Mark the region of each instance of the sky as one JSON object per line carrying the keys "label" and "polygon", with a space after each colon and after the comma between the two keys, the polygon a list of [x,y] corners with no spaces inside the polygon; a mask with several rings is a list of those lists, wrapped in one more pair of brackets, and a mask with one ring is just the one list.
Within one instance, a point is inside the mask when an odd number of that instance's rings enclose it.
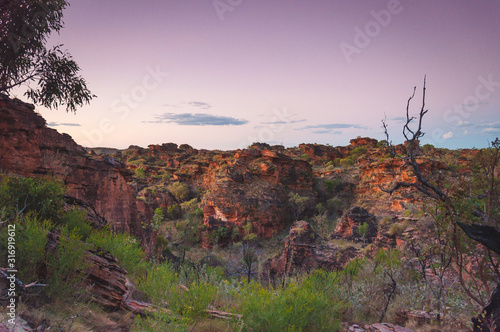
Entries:
{"label": "sky", "polygon": [[64,108],[56,110],[38,109],[51,127],[71,135],[76,142],[87,147],[108,147],[125,148],[131,145],[144,146],[169,142],[189,144],[196,148],[227,150],[246,147],[254,142],[295,146],[301,143],[348,145],[350,139],[361,136],[385,139],[381,121],[385,117],[393,143],[401,143],[407,101],[416,85],[415,97],[410,106],[410,115],[417,115],[422,105],[422,85],[426,75],[426,107],[429,111],[424,118],[422,143],[448,148],[483,148],[500,134],[500,2],[496,0],[468,1],[463,0],[317,1],[281,0],[143,0],[69,0],[70,5],[64,12],[64,28],[49,40],[50,45],[63,44],[79,65],[90,89],[97,97],[74,114],[65,112]]}

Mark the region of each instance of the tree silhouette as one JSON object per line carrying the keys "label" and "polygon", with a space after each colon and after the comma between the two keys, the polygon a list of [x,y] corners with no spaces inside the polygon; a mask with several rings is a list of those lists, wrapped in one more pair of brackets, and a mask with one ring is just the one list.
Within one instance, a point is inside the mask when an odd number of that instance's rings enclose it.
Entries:
{"label": "tree silhouette", "polygon": [[62,45],[57,45],[50,49],[46,49],[46,42],[51,33],[60,31],[63,26],[62,15],[63,9],[68,6],[68,2],[64,0],[0,0],[0,93],[7,94],[14,88],[22,86],[27,88],[25,95],[35,103],[50,108],[57,108],[62,105],[66,105],[66,111],[76,112],[76,107],[89,103],[94,96],[87,87],[86,82],[79,74],[80,68],[68,52],[62,50]]}

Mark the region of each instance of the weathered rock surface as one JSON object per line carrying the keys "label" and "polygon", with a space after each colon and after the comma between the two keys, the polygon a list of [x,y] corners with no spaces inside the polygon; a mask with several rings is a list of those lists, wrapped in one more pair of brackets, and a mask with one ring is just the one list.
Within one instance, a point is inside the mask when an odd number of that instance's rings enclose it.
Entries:
{"label": "weathered rock surface", "polygon": [[340,248],[330,245],[324,244],[314,232],[309,223],[302,221],[296,221],[292,226],[290,230],[289,235],[285,240],[285,244],[282,253],[266,261],[263,266],[262,279],[272,281],[278,280],[284,276],[294,275],[301,272],[306,272],[318,268],[325,270],[336,270],[342,267],[352,259],[357,256],[358,252],[355,247]]}
{"label": "weathered rock surface", "polygon": [[209,227],[213,225],[215,220],[223,221],[229,229],[236,227],[240,229],[249,221],[253,227],[253,232],[259,236],[268,238],[276,234],[291,222],[291,213],[288,193],[293,192],[309,199],[310,205],[314,206],[314,198],[312,172],[310,164],[302,160],[293,159],[278,152],[253,148],[235,152],[233,160],[221,165],[214,162],[204,177],[204,186],[207,190],[202,202],[204,214],[204,222]]}
{"label": "weathered rock surface", "polygon": [[[372,238],[377,235],[377,222],[375,216],[369,213],[366,209],[356,206],[354,206],[343,216],[336,226],[333,236],[337,238],[341,238],[352,241],[358,241],[371,242]],[[360,229],[365,223],[368,224],[364,234]]]}
{"label": "weathered rock surface", "polygon": [[27,176],[50,176],[63,181],[68,190],[68,195],[83,201],[90,206],[111,225],[115,231],[126,232],[141,236],[140,217],[137,211],[134,192],[127,184],[126,177],[131,175],[125,165],[109,157],[94,158],[87,154],[83,148],[74,142],[68,134],[60,134],[56,130],[48,128],[44,119],[34,111],[34,106],[2,96],[0,100],[0,167],[1,171]]}
{"label": "weathered rock surface", "polygon": [[[119,266],[117,258],[104,249],[98,248],[93,248],[85,251],[85,263],[81,265],[84,267],[84,271],[80,271],[85,275],[85,287],[92,299],[105,307],[109,309],[119,309],[122,305],[123,300],[128,289],[126,276],[127,272]],[[58,246],[60,235],[50,232],[47,237],[46,253],[50,256]]]}

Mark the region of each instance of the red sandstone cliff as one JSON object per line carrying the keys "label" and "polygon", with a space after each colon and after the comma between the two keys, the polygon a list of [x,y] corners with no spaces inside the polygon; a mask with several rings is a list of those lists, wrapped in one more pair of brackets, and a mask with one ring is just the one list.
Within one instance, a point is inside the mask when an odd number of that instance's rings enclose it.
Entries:
{"label": "red sandstone cliff", "polygon": [[34,106],[2,96],[0,100],[0,167],[1,171],[27,176],[49,176],[64,182],[68,190],[68,195],[82,201],[91,207],[117,231],[128,232],[140,236],[141,230],[134,191],[127,185],[125,177],[128,173],[125,165],[110,158],[96,159],[86,154],[83,148],[74,142],[68,134],[60,134],[56,130],[48,128],[44,119],[34,111]]}

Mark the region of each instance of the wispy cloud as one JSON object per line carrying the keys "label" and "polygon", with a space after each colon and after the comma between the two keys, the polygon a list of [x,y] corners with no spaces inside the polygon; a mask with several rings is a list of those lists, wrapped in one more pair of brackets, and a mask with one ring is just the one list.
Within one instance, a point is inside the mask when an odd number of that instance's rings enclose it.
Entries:
{"label": "wispy cloud", "polygon": [[320,129],[326,130],[343,129],[353,128],[356,129],[367,129],[365,128],[367,127],[356,124],[335,123],[331,123],[329,124],[311,125],[298,128],[298,130]]}
{"label": "wispy cloud", "polygon": [[213,114],[193,113],[164,113],[162,114],[154,115],[155,121],[144,121],[150,123],[172,123],[184,126],[216,126],[239,125],[243,125],[249,122],[247,120],[241,119],[237,119],[232,117],[212,115]]}
{"label": "wispy cloud", "polygon": [[304,119],[300,119],[302,120],[294,120],[286,121],[280,120],[276,121],[260,122],[260,124],[265,125],[272,125],[287,124],[291,124],[305,122],[306,120]]}
{"label": "wispy cloud", "polygon": [[81,126],[81,124],[73,123],[62,123],[54,122],[50,122],[46,124],[48,125],[46,126],[50,127],[65,126],[72,126],[77,127]]}
{"label": "wispy cloud", "polygon": [[342,134],[342,131],[338,129],[368,129],[364,126],[363,126],[356,124],[335,123],[331,123],[329,124],[311,125],[298,128],[295,130],[312,130],[312,133],[319,134],[326,134],[337,135]]}
{"label": "wispy cloud", "polygon": [[454,135],[455,134],[451,131],[448,132],[444,134],[443,134],[442,138],[446,140],[449,139],[451,139]]}
{"label": "wispy cloud", "polygon": [[212,105],[209,104],[205,102],[193,101],[189,102],[186,103],[189,105],[198,108],[207,110],[208,109],[212,108]]}
{"label": "wispy cloud", "polygon": [[482,128],[482,132],[488,134],[493,134],[500,133],[500,122],[493,122],[489,123],[481,123],[477,125],[481,130]]}

